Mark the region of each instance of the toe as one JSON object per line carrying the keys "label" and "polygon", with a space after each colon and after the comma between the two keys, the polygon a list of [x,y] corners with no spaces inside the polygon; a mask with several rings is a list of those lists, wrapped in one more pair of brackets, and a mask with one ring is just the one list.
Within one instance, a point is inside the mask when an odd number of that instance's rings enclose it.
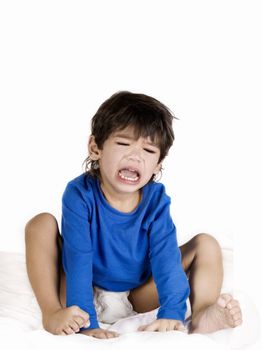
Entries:
{"label": "toe", "polygon": [[240,307],[238,300],[233,299],[229,301],[226,306],[228,309],[232,309],[232,308],[237,306],[239,309]]}
{"label": "toe", "polygon": [[240,326],[243,322],[243,320],[241,319],[236,321],[235,320],[234,325],[235,327]]}
{"label": "toe", "polygon": [[231,308],[230,309],[229,311],[231,315],[233,315],[242,311],[240,309],[238,306],[235,306]]}
{"label": "toe", "polygon": [[225,293],[223,294],[221,294],[220,297],[221,297],[225,300],[226,304],[227,304],[232,301],[234,300],[231,294]]}
{"label": "toe", "polygon": [[231,295],[229,294],[221,294],[219,297],[217,302],[221,307],[225,308],[229,302],[233,299]]}
{"label": "toe", "polygon": [[233,315],[234,322],[235,321],[241,320],[242,317],[240,312],[236,313]]}

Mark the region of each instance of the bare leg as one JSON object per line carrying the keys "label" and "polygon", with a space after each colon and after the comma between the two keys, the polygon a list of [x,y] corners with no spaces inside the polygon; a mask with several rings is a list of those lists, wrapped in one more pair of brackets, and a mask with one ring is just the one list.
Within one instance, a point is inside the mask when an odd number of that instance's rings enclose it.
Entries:
{"label": "bare leg", "polygon": [[182,259],[184,267],[189,275],[189,281],[191,289],[190,298],[192,313],[192,321],[190,325],[190,332],[195,333],[208,333],[227,328],[236,327],[242,323],[242,316],[238,301],[233,299],[230,294],[220,294],[223,278],[223,265],[221,248],[216,240],[212,236],[205,234],[199,234],[180,248],[182,253]]}
{"label": "bare leg", "polygon": [[188,273],[190,286],[190,301],[192,312],[192,317],[204,308],[215,303],[220,295],[223,278],[223,272],[222,253],[219,245],[215,239],[211,236],[206,234],[199,234],[182,246],[180,247],[182,255],[182,261],[185,271]]}
{"label": "bare leg", "polygon": [[30,282],[42,312],[43,325],[46,330],[54,334],[71,334],[79,330],[89,319],[89,315],[77,306],[65,307],[65,277],[61,262],[61,253],[60,236],[57,222],[54,216],[48,213],[41,213],[32,218],[26,225],[25,230],[26,254],[26,260],[27,270]]}
{"label": "bare leg", "polygon": [[[180,248],[182,256],[182,265],[189,278],[190,288],[190,300],[192,312],[191,332],[206,333],[225,328],[234,327],[241,324],[241,311],[238,302],[228,294],[220,296],[223,274],[222,256],[220,247],[216,240],[211,236],[206,234],[198,234]],[[158,296],[155,283],[152,277],[147,283],[131,291],[129,297],[135,311],[140,312],[147,312],[159,307]]]}

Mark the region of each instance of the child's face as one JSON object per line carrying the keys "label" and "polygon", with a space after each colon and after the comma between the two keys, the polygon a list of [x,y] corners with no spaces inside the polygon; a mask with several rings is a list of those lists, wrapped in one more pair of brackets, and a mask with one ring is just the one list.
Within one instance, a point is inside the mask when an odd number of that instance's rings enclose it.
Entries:
{"label": "child's face", "polygon": [[158,163],[160,156],[160,148],[149,139],[141,137],[135,141],[133,129],[131,128],[126,128],[126,129],[113,133],[104,143],[102,150],[98,149],[93,138],[91,137],[89,145],[90,156],[92,160],[92,150],[96,149],[96,160],[98,158],[101,177],[101,180],[103,187],[120,193],[130,193],[135,192],[149,182],[153,174],[158,173],[161,167],[161,163]]}

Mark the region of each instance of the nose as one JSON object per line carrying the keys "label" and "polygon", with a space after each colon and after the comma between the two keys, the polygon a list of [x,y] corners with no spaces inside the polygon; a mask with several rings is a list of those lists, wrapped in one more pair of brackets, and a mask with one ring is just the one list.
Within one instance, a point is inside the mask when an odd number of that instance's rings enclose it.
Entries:
{"label": "nose", "polygon": [[128,158],[128,160],[139,162],[141,162],[141,158],[135,155],[130,155]]}
{"label": "nose", "polygon": [[127,157],[129,160],[141,162],[142,160],[142,158],[141,151],[136,148],[133,148],[130,152]]}

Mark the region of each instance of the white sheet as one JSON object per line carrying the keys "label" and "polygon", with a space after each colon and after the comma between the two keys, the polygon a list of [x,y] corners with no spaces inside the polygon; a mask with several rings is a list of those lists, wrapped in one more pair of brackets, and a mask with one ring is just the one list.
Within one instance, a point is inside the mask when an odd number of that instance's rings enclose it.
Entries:
{"label": "white sheet", "polygon": [[137,315],[122,319],[111,325],[101,324],[102,327],[117,331],[121,334],[119,338],[100,340],[79,334],[67,336],[55,336],[45,331],[41,324],[41,313],[27,277],[24,255],[18,253],[0,252],[0,333],[1,345],[5,341],[9,349],[44,349],[58,347],[62,349],[103,349],[111,346],[115,349],[142,347],[148,349],[163,347],[167,349],[194,349],[246,349],[257,340],[259,332],[258,315],[252,300],[242,291],[233,291],[232,285],[233,275],[233,251],[229,248],[223,248],[224,269],[225,273],[222,291],[232,293],[241,303],[243,314],[243,325],[234,329],[224,330],[207,335],[190,335],[176,331],[164,333],[150,332],[135,332],[139,326],[150,322],[154,319],[156,311]]}

